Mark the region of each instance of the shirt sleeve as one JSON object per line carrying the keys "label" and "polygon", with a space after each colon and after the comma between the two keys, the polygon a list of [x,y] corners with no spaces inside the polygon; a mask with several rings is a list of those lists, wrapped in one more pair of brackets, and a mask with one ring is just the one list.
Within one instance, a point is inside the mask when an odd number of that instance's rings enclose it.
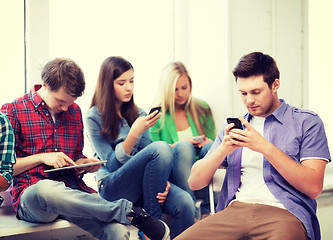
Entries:
{"label": "shirt sleeve", "polygon": [[207,137],[213,140],[215,139],[215,126],[214,122],[213,117],[212,115],[207,115],[205,120],[206,122],[207,128],[205,130],[207,133]]}
{"label": "shirt sleeve", "polygon": [[302,159],[316,158],[321,159],[326,159],[331,162],[331,158],[330,154],[326,135],[323,122],[318,115],[311,115],[310,117],[306,118],[303,124],[304,127],[303,132],[303,140],[301,144],[301,148],[300,157]]}
{"label": "shirt sleeve", "polygon": [[93,150],[99,159],[104,160],[109,160],[113,158],[116,158],[119,162],[123,163],[127,161],[130,157],[130,156],[126,154],[122,145],[122,143],[117,144],[115,148],[113,148],[109,140],[105,137],[100,134],[100,133],[102,129],[101,124],[98,118],[91,112],[86,118],[85,125],[86,123],[86,132]]}
{"label": "shirt sleeve", "polygon": [[[211,147],[207,153],[206,156],[210,154],[222,143],[224,136],[224,128],[223,130],[219,132],[216,138]],[[226,167],[227,167],[227,162],[224,158],[224,160],[221,165],[221,166]]]}
{"label": "shirt sleeve", "polygon": [[4,116],[1,112],[0,119],[1,128],[0,135],[0,153],[1,157],[0,162],[0,175],[4,177],[7,181],[9,185],[12,183],[13,175],[13,167],[16,162],[16,157],[14,149],[14,136],[12,128],[10,123],[6,116]]}
{"label": "shirt sleeve", "polygon": [[153,126],[150,129],[149,127],[149,131],[152,141],[160,141],[162,140],[160,134],[161,136],[161,129],[160,125],[161,119],[159,119],[157,123]]}

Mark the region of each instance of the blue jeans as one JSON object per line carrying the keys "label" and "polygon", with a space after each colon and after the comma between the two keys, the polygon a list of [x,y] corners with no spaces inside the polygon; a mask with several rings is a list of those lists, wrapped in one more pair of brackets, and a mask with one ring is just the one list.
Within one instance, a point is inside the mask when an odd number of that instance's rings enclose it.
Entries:
{"label": "blue jeans", "polygon": [[171,237],[175,237],[194,223],[194,208],[191,196],[180,188],[172,184],[166,200],[162,205],[158,203],[157,194],[165,191],[166,183],[169,177],[172,166],[172,152],[170,147],[166,142],[158,141],[150,144],[133,156],[129,161],[122,165],[116,160],[107,162],[107,167],[111,173],[107,177],[103,178],[99,184],[99,192],[102,197],[109,201],[113,201],[122,198],[124,198],[136,204],[143,200],[143,208],[155,217],[161,219],[163,213],[172,216],[172,223],[170,227]]}
{"label": "blue jeans", "polygon": [[[210,148],[213,142],[208,143],[200,150],[196,150],[192,143],[185,141],[180,141],[173,149],[173,166],[172,173],[170,179],[171,182],[188,192],[191,196],[195,204],[197,200],[197,197],[203,200],[200,206],[201,212],[203,214],[210,214],[209,193],[208,186],[196,191],[191,190],[188,184],[188,179],[190,175],[191,169],[196,160],[196,155],[199,151],[199,159],[203,158],[206,154]],[[198,210],[196,210],[195,217],[199,216]]]}
{"label": "blue jeans", "polygon": [[[117,239],[129,239],[129,230],[127,226],[131,222],[127,219],[127,215],[130,211],[132,207],[132,203],[124,199],[113,202],[106,201],[97,194],[91,194],[65,186],[63,182],[48,180],[40,180],[39,182],[25,189],[21,197],[17,213],[20,219],[31,222],[38,223],[48,223],[60,218],[65,219],[77,225],[83,229],[89,232],[98,239],[106,240]],[[73,182],[73,187],[78,186]]]}

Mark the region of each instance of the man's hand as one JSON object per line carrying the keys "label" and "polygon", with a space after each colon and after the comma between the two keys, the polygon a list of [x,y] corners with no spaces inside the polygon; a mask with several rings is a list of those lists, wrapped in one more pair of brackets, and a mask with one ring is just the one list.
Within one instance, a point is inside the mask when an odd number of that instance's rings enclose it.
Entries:
{"label": "man's hand", "polygon": [[67,166],[76,165],[77,165],[74,161],[65,154],[62,152],[53,152],[49,153],[45,153],[39,154],[39,156],[42,160],[43,163],[47,165],[52,166],[55,168],[59,168]]}
{"label": "man's hand", "polygon": [[229,141],[233,144],[242,147],[247,147],[252,150],[256,152],[258,152],[264,154],[266,149],[267,149],[267,144],[270,144],[262,135],[251,126],[249,122],[242,117],[238,117],[239,120],[243,123],[246,128],[246,130],[235,129],[231,129],[229,133],[229,134],[232,138]]}
{"label": "man's hand", "polygon": [[[85,164],[95,162],[100,162],[100,160],[96,158],[81,158],[76,161],[76,164],[80,165],[81,164]],[[99,164],[91,166],[81,168],[82,170],[86,172],[91,173],[95,172],[99,170],[101,166],[102,165]]]}
{"label": "man's hand", "polygon": [[158,193],[157,197],[159,204],[163,205],[163,203],[164,203],[166,199],[168,194],[171,187],[171,186],[168,180],[166,186],[166,187],[164,192],[162,193]]}
{"label": "man's hand", "polygon": [[[239,142],[234,139],[234,131],[238,129],[231,129],[234,127],[234,123],[233,123],[226,125],[224,137],[219,147],[225,156],[226,156],[232,153],[236,149],[240,147]],[[243,131],[245,130],[241,130],[239,131]]]}

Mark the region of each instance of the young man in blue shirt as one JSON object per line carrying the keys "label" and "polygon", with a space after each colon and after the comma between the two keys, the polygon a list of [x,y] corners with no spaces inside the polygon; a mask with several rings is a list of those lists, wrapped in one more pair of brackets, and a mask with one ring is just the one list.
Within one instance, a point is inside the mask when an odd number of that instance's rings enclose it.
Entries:
{"label": "young man in blue shirt", "polygon": [[293,107],[278,98],[277,92],[280,86],[279,73],[275,60],[271,57],[259,52],[253,52],[242,57],[233,72],[243,102],[248,109],[248,113],[244,117],[239,117],[243,125],[243,130],[234,128],[232,123],[226,126],[224,131],[220,132],[213,145],[205,158],[196,162],[192,167],[189,184],[193,190],[200,189],[209,183],[217,168],[221,165],[226,167],[226,174],[217,208],[217,213],[199,222],[180,235],[177,239],[270,239],[320,239],[320,231],[319,224],[316,214],[316,203],[315,199],[322,191],[325,168],[327,163],[331,161],[324,126],[318,115],[312,112]]}

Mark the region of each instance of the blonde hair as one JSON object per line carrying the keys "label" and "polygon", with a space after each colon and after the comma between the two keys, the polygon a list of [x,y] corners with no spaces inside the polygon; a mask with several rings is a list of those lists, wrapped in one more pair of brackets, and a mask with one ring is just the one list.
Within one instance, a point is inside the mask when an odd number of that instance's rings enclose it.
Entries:
{"label": "blonde hair", "polygon": [[[190,88],[190,94],[188,99],[185,105],[184,110],[189,113],[195,124],[200,135],[206,135],[202,121],[203,121],[205,123],[204,119],[206,115],[212,115],[211,111],[210,109],[199,104],[197,100],[192,97],[192,81],[190,76],[185,66],[182,62],[171,62],[162,69],[159,85],[159,94],[157,97],[157,104],[162,107],[162,120],[161,129],[165,122],[165,115],[168,110],[172,118],[175,122],[175,117],[174,113],[175,109],[175,91],[177,82],[180,76],[185,75],[189,78]],[[202,120],[200,122],[200,117]]]}

